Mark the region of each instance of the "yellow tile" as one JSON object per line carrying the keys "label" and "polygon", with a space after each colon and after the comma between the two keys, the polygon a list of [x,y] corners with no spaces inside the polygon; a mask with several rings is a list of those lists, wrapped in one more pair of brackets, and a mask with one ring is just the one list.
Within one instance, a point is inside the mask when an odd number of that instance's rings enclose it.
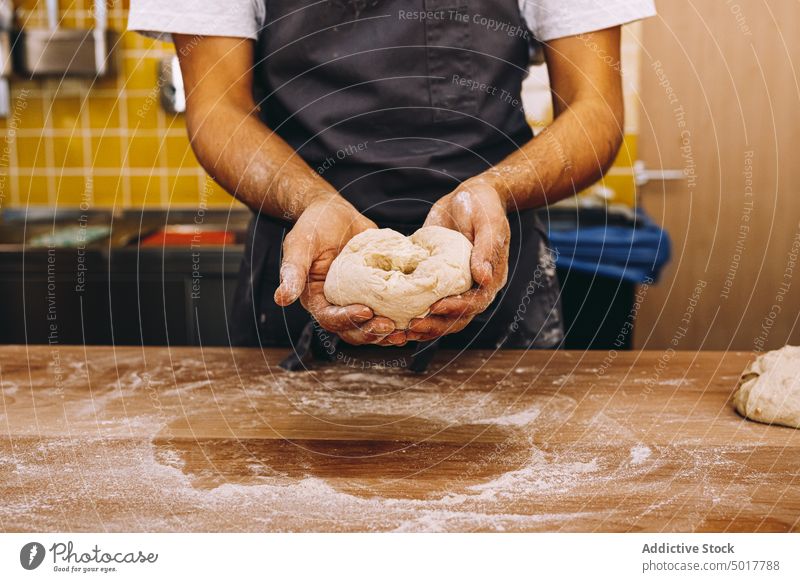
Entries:
{"label": "yellow tile", "polygon": [[46,177],[40,176],[19,176],[19,182],[21,206],[36,205],[46,205],[50,203],[49,201],[47,181]]}
{"label": "yellow tile", "polygon": [[186,131],[185,118],[183,114],[171,114],[164,112],[164,117],[166,118],[166,122],[168,129],[173,130],[180,130],[185,133]]}
{"label": "yellow tile", "polygon": [[59,17],[60,26],[67,28],[75,28],[79,27],[83,28],[86,24],[82,20],[78,20],[74,12],[63,11],[63,7]]}
{"label": "yellow tile", "polygon": [[159,69],[159,58],[135,56],[137,57],[125,57],[123,60],[123,71],[122,73],[125,77],[125,87],[128,89],[149,89],[157,87],[158,83]]}
{"label": "yellow tile", "polygon": [[111,129],[119,128],[121,122],[118,99],[105,97],[89,97],[88,103],[90,128],[102,129],[107,128]]}
{"label": "yellow tile", "polygon": [[11,108],[16,114],[17,125],[18,129],[41,129],[44,125],[44,117],[43,104],[41,99],[26,93],[20,92],[12,100]]}
{"label": "yellow tile", "polygon": [[623,143],[613,165],[617,167],[632,167],[634,162],[637,158],[637,154],[638,136],[633,134],[628,134],[624,136]]}
{"label": "yellow tile", "polygon": [[125,49],[130,49],[144,51],[152,51],[153,55],[160,54],[164,52],[169,52],[173,50],[173,45],[153,38],[144,36],[140,34],[131,32],[126,32],[123,36],[123,41]]}
{"label": "yellow tile", "polygon": [[43,175],[54,169],[50,161],[46,159],[42,153],[36,160],[36,164],[32,167],[32,171],[41,175]]}
{"label": "yellow tile", "polygon": [[141,50],[147,47],[148,38],[136,33],[128,32],[122,33],[121,44],[124,49],[131,50]]}
{"label": "yellow tile", "polygon": [[83,199],[86,186],[86,182],[83,176],[59,176],[56,180],[56,192],[57,196],[56,201],[59,206],[79,206]]}
{"label": "yellow tile", "polygon": [[92,137],[92,156],[90,160],[87,160],[87,164],[92,167],[109,168],[122,168],[121,147],[121,138],[113,136]]}
{"label": "yellow tile", "polygon": [[220,185],[213,181],[210,177],[206,177],[205,182],[206,201],[207,205],[220,208],[228,208],[232,206],[238,206],[242,204],[223,189]]}
{"label": "yellow tile", "polygon": [[153,91],[145,97],[130,97],[128,100],[128,118],[129,128],[134,129],[154,129],[158,127],[158,114],[160,105],[158,91]]}
{"label": "yellow tile", "polygon": [[127,160],[127,166],[134,168],[157,168],[160,166],[159,161],[161,145],[161,140],[154,137],[133,137],[128,141]]}
{"label": "yellow tile", "polygon": [[4,209],[3,208],[11,205],[12,181],[11,177],[4,173],[0,175],[0,210]]}
{"label": "yellow tile", "polygon": [[12,153],[16,146],[16,140],[9,137],[4,130],[0,132],[0,143],[2,143],[2,149],[0,149],[0,167],[3,171],[0,174],[0,180],[7,176],[7,169],[11,166],[12,160]]}
{"label": "yellow tile", "polygon": [[157,176],[134,176],[130,178],[131,182],[131,202],[133,207],[156,207],[161,206],[161,179]]}
{"label": "yellow tile", "polygon": [[59,15],[61,22],[61,26],[68,27],[86,27],[87,24],[83,15],[79,16],[78,11],[83,11],[85,8],[83,2],[74,0],[61,0],[59,3]]}
{"label": "yellow tile", "polygon": [[76,130],[81,128],[80,116],[82,103],[80,97],[60,97],[53,100],[49,113],[50,121],[53,128],[62,129]]}
{"label": "yellow tile", "polygon": [[633,175],[607,175],[601,180],[600,184],[614,191],[614,196],[613,201],[623,203],[631,206],[635,205],[637,189]]}
{"label": "yellow tile", "polygon": [[57,137],[53,139],[53,144],[55,157],[54,161],[56,168],[61,168],[68,167],[72,168],[84,166],[83,149],[83,138],[79,137],[75,137],[65,138]]}
{"label": "yellow tile", "polygon": [[[111,13],[109,16],[109,26],[112,30],[121,31],[125,31],[127,26],[127,17],[124,15],[118,15],[115,13]],[[136,33],[126,33],[130,36],[134,35]]]}
{"label": "yellow tile", "polygon": [[21,168],[30,168],[39,165],[45,165],[45,150],[46,144],[44,139],[40,137],[17,137],[15,141],[17,162],[17,166]]}
{"label": "yellow tile", "polygon": [[95,185],[93,177],[87,168],[87,173],[79,177],[79,179],[83,185],[82,190],[83,194],[82,201],[86,201],[86,204],[93,205],[94,203],[94,193]]}
{"label": "yellow tile", "polygon": [[168,197],[170,206],[194,206],[198,205],[200,200],[199,181],[196,175],[184,174],[185,175],[171,176],[168,179]]}
{"label": "yellow tile", "polygon": [[[174,54],[173,45],[124,31],[115,49],[120,75],[89,81],[78,79],[34,81],[15,79],[13,85],[12,118],[0,121],[0,133],[13,122],[22,131],[31,134],[12,138],[15,159],[23,174],[11,180],[5,175],[0,180],[0,195],[7,206],[11,187],[16,202],[47,205],[54,202],[63,206],[76,206],[89,194],[96,206],[121,207],[124,192],[128,192],[131,206],[158,207],[167,204],[179,206],[196,206],[202,200],[210,206],[225,208],[238,203],[209,178],[203,191],[204,178],[185,135],[175,135],[164,138],[152,135],[155,128],[186,130],[184,116],[164,114],[159,102],[158,73],[160,59]],[[60,7],[66,25],[90,26],[94,0],[62,0]],[[21,18],[34,17],[27,24],[42,26],[45,22],[42,0],[16,0],[15,7],[22,9]],[[45,125],[66,133],[83,129],[84,116],[88,118],[90,130],[106,135],[42,137],[40,131]],[[112,3],[112,28],[122,31],[129,0]],[[124,168],[152,172],[153,176],[130,176]],[[122,108],[117,96],[125,100],[127,127],[122,127]],[[89,187],[85,178],[74,170],[84,169],[92,174]],[[62,168],[72,171],[48,179],[43,173],[55,171],[58,175]],[[119,137],[119,129],[128,130],[134,137]],[[89,140],[89,159],[84,158],[85,139]],[[83,91],[90,85],[89,99],[83,100]],[[168,168],[178,176],[161,177]],[[138,91],[139,95],[127,96],[124,89]],[[29,176],[31,170],[40,175]],[[136,135],[142,131],[151,135]]]}
{"label": "yellow tile", "polygon": [[123,201],[123,176],[104,176],[95,174],[92,178],[93,186],[93,194],[94,204],[98,206],[113,207],[120,207]]}
{"label": "yellow tile", "polygon": [[112,65],[118,73],[108,74],[103,77],[98,77],[91,80],[91,88],[94,90],[98,90],[113,91],[118,90],[118,82],[121,87],[120,77],[121,65],[118,64],[120,58],[118,51],[112,55],[113,62]]}
{"label": "yellow tile", "polygon": [[166,151],[167,167],[180,169],[186,167],[196,168],[199,164],[196,159],[189,143],[188,136],[169,136],[164,139],[164,143]]}

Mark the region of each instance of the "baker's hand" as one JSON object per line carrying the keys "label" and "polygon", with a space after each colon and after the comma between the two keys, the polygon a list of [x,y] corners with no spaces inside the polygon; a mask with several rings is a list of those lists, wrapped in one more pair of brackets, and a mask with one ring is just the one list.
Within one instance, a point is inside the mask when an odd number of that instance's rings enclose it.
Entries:
{"label": "baker's hand", "polygon": [[341,197],[327,195],[316,199],[308,205],[285,238],[283,245],[283,257],[280,272],[280,285],[274,295],[275,302],[282,306],[288,306],[299,298],[303,306],[324,329],[337,334],[345,341],[352,344],[379,343],[386,345],[405,342],[405,334],[401,332],[394,333],[394,323],[388,318],[375,316],[370,308],[364,305],[335,306],[329,303],[323,293],[324,282],[332,262],[351,238],[367,229],[376,228],[375,223],[365,217]]}
{"label": "baker's hand", "polygon": [[408,341],[428,341],[440,336],[461,331],[478,314],[482,312],[491,304],[499,290],[505,285],[507,279],[510,238],[510,229],[504,201],[494,187],[478,178],[464,183],[458,188],[435,203],[429,213],[424,226],[440,226],[459,231],[474,244],[471,259],[471,275],[477,286],[460,295],[443,298],[431,306],[429,315],[412,320],[406,334]]}

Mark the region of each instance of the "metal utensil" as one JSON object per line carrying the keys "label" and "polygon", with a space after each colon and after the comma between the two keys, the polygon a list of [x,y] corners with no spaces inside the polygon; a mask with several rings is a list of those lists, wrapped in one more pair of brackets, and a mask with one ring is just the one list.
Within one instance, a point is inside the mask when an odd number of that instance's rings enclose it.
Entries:
{"label": "metal utensil", "polygon": [[107,8],[104,0],[95,0],[95,27],[91,29],[65,28],[59,27],[59,13],[58,0],[46,0],[48,23],[48,28],[37,28],[20,30],[13,48],[15,67],[18,73],[29,77],[46,76],[102,76],[113,72],[116,68],[112,55],[112,49],[119,38],[119,34],[107,28]]}
{"label": "metal utensil", "polygon": [[160,88],[160,99],[162,107],[167,113],[184,113],[186,109],[186,101],[182,76],[179,63],[177,56],[164,59],[160,62],[158,83]]}
{"label": "metal utensil", "polygon": [[13,7],[10,0],[0,0],[0,76],[7,77],[11,72],[11,61],[10,46],[11,32],[13,20]]}

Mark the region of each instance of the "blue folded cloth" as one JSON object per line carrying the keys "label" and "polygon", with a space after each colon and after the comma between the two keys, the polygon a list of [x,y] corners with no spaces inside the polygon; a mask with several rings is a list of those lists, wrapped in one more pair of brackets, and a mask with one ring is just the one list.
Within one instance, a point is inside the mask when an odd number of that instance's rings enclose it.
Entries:
{"label": "blue folded cloth", "polygon": [[657,281],[663,267],[670,259],[670,240],[668,234],[640,211],[636,212],[636,220],[629,225],[605,225],[579,226],[575,228],[560,228],[551,224],[549,231],[550,242],[556,253],[556,265],[563,269],[574,269],[580,272],[638,283]]}

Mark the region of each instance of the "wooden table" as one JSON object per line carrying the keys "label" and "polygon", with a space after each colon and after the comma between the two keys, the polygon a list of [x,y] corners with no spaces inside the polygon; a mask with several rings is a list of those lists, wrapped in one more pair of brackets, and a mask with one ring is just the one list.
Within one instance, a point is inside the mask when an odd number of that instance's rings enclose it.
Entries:
{"label": "wooden table", "polygon": [[417,376],[402,368],[403,360],[375,369],[356,358],[303,373],[286,373],[275,366],[284,352],[195,348],[1,347],[0,356],[0,530],[9,531],[495,531],[787,531],[800,529],[800,431],[745,421],[734,413],[729,399],[751,353],[685,352],[476,352],[439,355],[427,375]]}

